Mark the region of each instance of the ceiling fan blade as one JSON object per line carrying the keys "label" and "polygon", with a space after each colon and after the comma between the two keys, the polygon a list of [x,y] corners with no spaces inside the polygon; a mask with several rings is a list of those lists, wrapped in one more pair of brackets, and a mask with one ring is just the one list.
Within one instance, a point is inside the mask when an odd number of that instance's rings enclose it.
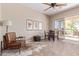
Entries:
{"label": "ceiling fan blade", "polygon": [[47,8],[43,10],[45,11],[51,8],[51,7]]}
{"label": "ceiling fan blade", "polygon": [[56,6],[66,6],[68,4],[56,4]]}
{"label": "ceiling fan blade", "polygon": [[51,6],[51,4],[47,3],[42,3],[49,6]]}

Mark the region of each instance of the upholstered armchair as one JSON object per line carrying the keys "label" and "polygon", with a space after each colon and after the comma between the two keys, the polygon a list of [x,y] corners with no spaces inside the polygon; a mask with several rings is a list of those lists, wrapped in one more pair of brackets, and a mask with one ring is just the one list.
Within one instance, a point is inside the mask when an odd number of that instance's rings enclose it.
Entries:
{"label": "upholstered armchair", "polygon": [[14,32],[9,32],[7,33],[3,36],[3,44],[1,41],[1,46],[4,46],[2,47],[4,48],[1,47],[1,51],[2,53],[3,49],[20,49],[19,50],[20,53],[21,43],[16,40],[16,33]]}

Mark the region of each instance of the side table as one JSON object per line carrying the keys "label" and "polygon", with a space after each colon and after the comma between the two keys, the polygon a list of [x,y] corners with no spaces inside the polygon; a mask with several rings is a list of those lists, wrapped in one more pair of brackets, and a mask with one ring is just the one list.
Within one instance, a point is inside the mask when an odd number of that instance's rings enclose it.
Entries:
{"label": "side table", "polygon": [[21,42],[21,48],[25,47],[26,46],[26,42],[25,37],[21,36],[17,37],[18,42]]}

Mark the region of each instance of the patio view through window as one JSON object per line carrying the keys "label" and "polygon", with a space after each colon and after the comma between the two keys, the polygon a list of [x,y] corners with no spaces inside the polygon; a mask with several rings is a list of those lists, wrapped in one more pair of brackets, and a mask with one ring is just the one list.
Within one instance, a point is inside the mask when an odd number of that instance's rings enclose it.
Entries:
{"label": "patio view through window", "polygon": [[65,39],[78,40],[79,40],[79,16],[71,16],[73,17],[68,17],[58,20],[55,21],[55,29],[57,29],[61,32],[62,31],[63,32],[62,36],[63,35]]}

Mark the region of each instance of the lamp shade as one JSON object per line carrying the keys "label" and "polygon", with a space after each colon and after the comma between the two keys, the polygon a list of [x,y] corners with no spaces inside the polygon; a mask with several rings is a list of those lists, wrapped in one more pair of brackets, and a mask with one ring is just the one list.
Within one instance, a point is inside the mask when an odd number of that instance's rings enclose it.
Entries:
{"label": "lamp shade", "polygon": [[4,25],[8,26],[11,26],[12,24],[13,23],[9,20],[5,22],[7,23]]}
{"label": "lamp shade", "polygon": [[12,25],[12,22],[9,20],[5,20],[4,22],[4,26],[6,26],[6,32],[8,32],[8,27]]}

